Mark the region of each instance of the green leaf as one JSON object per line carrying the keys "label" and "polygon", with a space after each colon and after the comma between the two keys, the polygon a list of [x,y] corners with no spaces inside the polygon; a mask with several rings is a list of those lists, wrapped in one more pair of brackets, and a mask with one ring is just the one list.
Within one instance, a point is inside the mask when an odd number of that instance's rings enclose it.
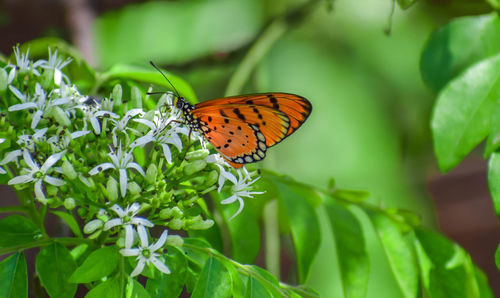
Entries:
{"label": "green leaf", "polygon": [[497,268],[500,272],[500,245],[499,245],[496,250],[495,255],[495,263],[497,267]]}
{"label": "green leaf", "polygon": [[404,10],[412,6],[417,0],[397,0],[397,2],[400,8]]}
{"label": "green leaf", "polygon": [[457,18],[455,19],[432,34],[426,44],[421,56],[420,68],[424,82],[433,90],[437,92],[443,88],[451,79],[470,66],[479,61],[492,56],[500,52],[500,40],[497,38],[500,34],[500,20],[496,14]]}
{"label": "green leaf", "polygon": [[461,75],[449,83],[441,92],[434,108],[431,124],[434,142],[434,148],[440,169],[444,172],[448,171],[458,164],[475,146],[485,138],[490,129],[490,123],[491,113],[500,95],[500,55],[481,62],[471,67]]}
{"label": "green leaf", "polygon": [[479,297],[484,298],[492,298],[495,296],[494,295],[491,288],[490,288],[488,283],[488,279],[486,275],[481,269],[476,266],[474,266],[474,270],[477,283],[479,290]]}
{"label": "green leaf", "polygon": [[311,191],[305,190],[299,186],[281,182],[281,180],[276,179],[275,182],[280,195],[279,202],[285,212],[286,212],[293,240],[298,270],[299,283],[303,283],[307,280],[312,263],[318,251],[320,245],[321,237],[318,218],[311,202],[315,200]]}
{"label": "green leaf", "polygon": [[138,281],[132,278],[129,278],[126,288],[126,293],[125,297],[128,298],[148,298],[152,297],[150,295]]}
{"label": "green leaf", "polygon": [[[183,246],[182,249],[187,259],[188,260],[197,265],[198,267],[203,268],[203,267],[207,260],[207,253],[202,252],[198,249],[192,249],[186,246]],[[207,242],[201,239],[189,238],[185,238],[183,243],[188,244],[202,249],[205,248],[209,248],[210,246]]]}
{"label": "green leaf", "polygon": [[104,297],[111,298],[122,298],[122,292],[120,288],[120,284],[116,277],[111,279],[109,279],[102,283],[98,285],[90,291],[89,291],[85,297],[86,298],[100,298]]}
{"label": "green leaf", "polygon": [[0,297],[10,298],[19,297],[28,297],[28,281],[27,266],[25,257],[23,253],[15,253],[7,258],[0,262]]}
{"label": "green leaf", "polygon": [[494,208],[496,214],[500,219],[500,152],[494,152],[491,156],[489,160],[488,167],[488,184],[491,195]]}
{"label": "green leaf", "polygon": [[[143,67],[139,67],[121,64],[116,64],[108,71],[102,74],[102,77],[106,78],[106,81],[110,81],[115,79],[128,80],[132,80],[165,87],[173,91],[169,82],[156,70],[152,67],[148,68]],[[190,101],[196,101],[197,98],[193,90],[188,83],[179,77],[171,74],[169,72],[163,71],[163,72],[181,95]]]}
{"label": "green leaf", "polygon": [[396,223],[382,213],[370,211],[368,214],[374,226],[385,252],[394,275],[405,297],[416,297],[418,292],[418,266],[415,255],[411,247],[400,232]]}
{"label": "green leaf", "polygon": [[231,297],[231,278],[227,270],[223,264],[213,257],[210,257],[206,262],[193,291],[192,296],[193,298],[204,297],[202,298],[213,297]]}
{"label": "green leaf", "polygon": [[436,232],[419,228],[415,230],[416,239],[415,244],[421,271],[423,286],[431,297],[479,297],[479,289],[475,277],[474,269],[471,270],[471,263],[470,256],[459,246]]}
{"label": "green leaf", "polygon": [[0,247],[9,247],[25,243],[31,242],[41,237],[42,237],[41,231],[28,219],[26,217],[18,215],[11,215],[1,220],[0,221]]}
{"label": "green leaf", "polygon": [[266,287],[261,284],[258,280],[251,276],[249,276],[249,277],[246,284],[245,298],[257,298],[264,297],[262,298],[268,297],[272,297],[268,291],[267,292]]}
{"label": "green leaf", "polygon": [[166,256],[166,264],[172,273],[170,274],[163,274],[159,271],[155,271],[155,277],[147,280],[146,289],[152,297],[178,297],[182,291],[187,278],[187,261],[182,251],[178,247],[169,246]]}
{"label": "green leaf", "polygon": [[484,153],[484,157],[489,157],[492,152],[497,150],[500,146],[500,104],[497,103],[494,108],[492,112],[491,119],[491,124],[490,131],[488,137],[486,141],[486,145]]}
{"label": "green leaf", "polygon": [[36,270],[44,287],[51,298],[64,297],[73,297],[76,291],[77,285],[75,284],[69,283],[68,279],[75,269],[76,268],[76,264],[67,248],[61,244],[57,243],[54,243],[41,249],[36,258]]}
{"label": "green leaf", "polygon": [[70,282],[75,283],[87,283],[98,280],[112,273],[115,269],[118,264],[120,256],[118,251],[115,246],[106,246],[108,247],[103,247],[92,252],[79,267],[75,270],[69,279]]}
{"label": "green leaf", "polygon": [[279,297],[284,296],[283,290],[280,287],[278,279],[273,275],[269,272],[257,266],[253,265],[246,265],[245,267],[248,271],[250,276],[254,277],[262,285],[266,288],[268,293],[273,297]]}
{"label": "green leaf", "polygon": [[66,222],[76,237],[83,237],[79,226],[75,218],[72,214],[66,212],[60,211],[52,211],[50,212],[58,216]]}
{"label": "green leaf", "polygon": [[122,62],[137,62],[152,59],[166,64],[185,63],[194,59],[209,56],[218,53],[225,53],[247,44],[259,33],[265,21],[262,14],[264,10],[258,1],[225,0],[223,1],[210,1],[150,2],[132,5],[119,10],[104,14],[98,17],[94,24],[96,41],[96,52],[101,65],[108,66]]}
{"label": "green leaf", "polygon": [[365,245],[365,241],[362,229],[358,220],[351,211],[344,207],[333,201],[329,201],[325,206],[333,232],[334,236],[344,292],[346,297],[365,297],[369,273],[369,260]]}

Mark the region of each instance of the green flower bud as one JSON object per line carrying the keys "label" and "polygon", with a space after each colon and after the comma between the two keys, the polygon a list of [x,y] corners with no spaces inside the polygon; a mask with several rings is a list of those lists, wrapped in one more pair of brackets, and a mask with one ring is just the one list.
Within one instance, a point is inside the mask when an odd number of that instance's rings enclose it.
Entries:
{"label": "green flower bud", "polygon": [[120,84],[116,84],[113,89],[112,92],[113,106],[115,110],[118,109],[122,108],[122,87]]}
{"label": "green flower bud", "polygon": [[56,121],[58,123],[63,126],[67,127],[71,125],[71,122],[67,114],[58,106],[54,106],[52,109],[52,115]]}
{"label": "green flower bud", "polygon": [[199,160],[203,160],[209,155],[209,151],[205,149],[200,149],[198,150],[192,151],[187,153],[186,156],[186,160],[191,161]]}
{"label": "green flower bud", "polygon": [[75,208],[76,206],[76,201],[72,198],[66,198],[64,201],[64,206],[67,210],[71,210]]}
{"label": "green flower bud", "polygon": [[90,234],[103,227],[103,221],[99,219],[95,219],[90,221],[84,226],[83,230],[85,234]]}
{"label": "green flower bud", "polygon": [[190,176],[202,170],[206,167],[207,163],[203,160],[196,160],[192,162],[189,162],[184,168],[184,174],[188,176]]}
{"label": "green flower bud", "polygon": [[168,219],[172,217],[173,215],[173,210],[170,208],[165,208],[160,211],[159,216],[162,219]]}
{"label": "green flower bud", "polygon": [[1,68],[0,69],[0,92],[5,92],[7,88],[8,84],[8,75],[5,69]]}
{"label": "green flower bud", "polygon": [[171,220],[168,225],[170,229],[177,230],[181,229],[183,226],[183,220],[178,218],[175,218]]}
{"label": "green flower bud", "polygon": [[215,170],[211,170],[213,171],[209,172],[205,179],[205,181],[204,183],[206,187],[209,187],[213,185],[217,182],[219,177],[219,173]]}
{"label": "green flower bud", "polygon": [[142,96],[141,92],[138,87],[134,86],[133,86],[131,90],[131,94],[132,108],[142,108]]}
{"label": "green flower bud", "polygon": [[203,230],[208,229],[213,226],[214,222],[214,221],[210,219],[202,220],[204,219],[200,216],[195,216],[197,217],[192,218],[192,222],[190,222],[186,228],[189,229],[199,230]]}
{"label": "green flower bud", "polygon": [[112,177],[110,176],[107,182],[106,187],[108,198],[111,202],[113,202],[117,200],[119,196],[118,188],[118,184],[116,180]]}
{"label": "green flower bud", "polygon": [[184,213],[183,212],[179,207],[175,206],[172,209],[172,211],[173,217],[178,218],[183,217]]}
{"label": "green flower bud", "polygon": [[148,184],[153,184],[156,182],[157,172],[157,167],[155,163],[151,163],[148,167],[146,173],[145,179]]}
{"label": "green flower bud", "polygon": [[133,195],[137,195],[141,193],[141,187],[134,181],[133,181],[129,183],[128,184],[127,188],[129,192]]}
{"label": "green flower bud", "polygon": [[69,161],[65,160],[64,160],[62,164],[62,169],[63,173],[68,179],[72,180],[76,179],[78,175],[77,174],[75,171],[73,166]]}
{"label": "green flower bud", "polygon": [[182,237],[178,235],[170,235],[167,237],[166,244],[166,245],[173,246],[177,246],[179,247],[183,245],[183,241],[184,242]]}
{"label": "green flower bud", "polygon": [[48,195],[51,196],[55,196],[57,194],[58,190],[59,189],[55,186],[48,184],[46,184],[46,190]]}

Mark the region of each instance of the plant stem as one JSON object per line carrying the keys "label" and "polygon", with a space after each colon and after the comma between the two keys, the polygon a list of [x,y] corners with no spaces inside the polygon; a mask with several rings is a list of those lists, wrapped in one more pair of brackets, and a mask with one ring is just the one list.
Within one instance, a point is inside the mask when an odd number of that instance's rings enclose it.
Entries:
{"label": "plant stem", "polygon": [[265,233],[265,262],[267,270],[279,279],[280,279],[280,241],[278,223],[278,200],[273,200],[265,205],[263,217]]}

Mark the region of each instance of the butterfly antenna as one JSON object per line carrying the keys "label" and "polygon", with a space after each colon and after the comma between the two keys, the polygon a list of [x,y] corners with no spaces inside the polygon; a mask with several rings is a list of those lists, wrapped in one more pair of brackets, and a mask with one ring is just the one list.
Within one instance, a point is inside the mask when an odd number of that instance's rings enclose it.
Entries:
{"label": "butterfly antenna", "polygon": [[[175,87],[163,72],[151,61],[150,62],[150,63],[156,70],[160,72],[160,73],[167,81],[172,87],[174,90],[177,96],[180,97],[180,95],[176,88]],[[153,94],[155,93],[150,93]]]}

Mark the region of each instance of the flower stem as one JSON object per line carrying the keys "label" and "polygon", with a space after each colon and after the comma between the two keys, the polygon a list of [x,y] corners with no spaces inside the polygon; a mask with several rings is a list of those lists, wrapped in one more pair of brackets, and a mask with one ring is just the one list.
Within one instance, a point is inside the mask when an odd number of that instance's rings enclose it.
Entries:
{"label": "flower stem", "polygon": [[278,223],[278,204],[277,200],[273,200],[265,205],[263,217],[265,233],[265,262],[267,270],[279,279],[280,279],[280,243]]}

